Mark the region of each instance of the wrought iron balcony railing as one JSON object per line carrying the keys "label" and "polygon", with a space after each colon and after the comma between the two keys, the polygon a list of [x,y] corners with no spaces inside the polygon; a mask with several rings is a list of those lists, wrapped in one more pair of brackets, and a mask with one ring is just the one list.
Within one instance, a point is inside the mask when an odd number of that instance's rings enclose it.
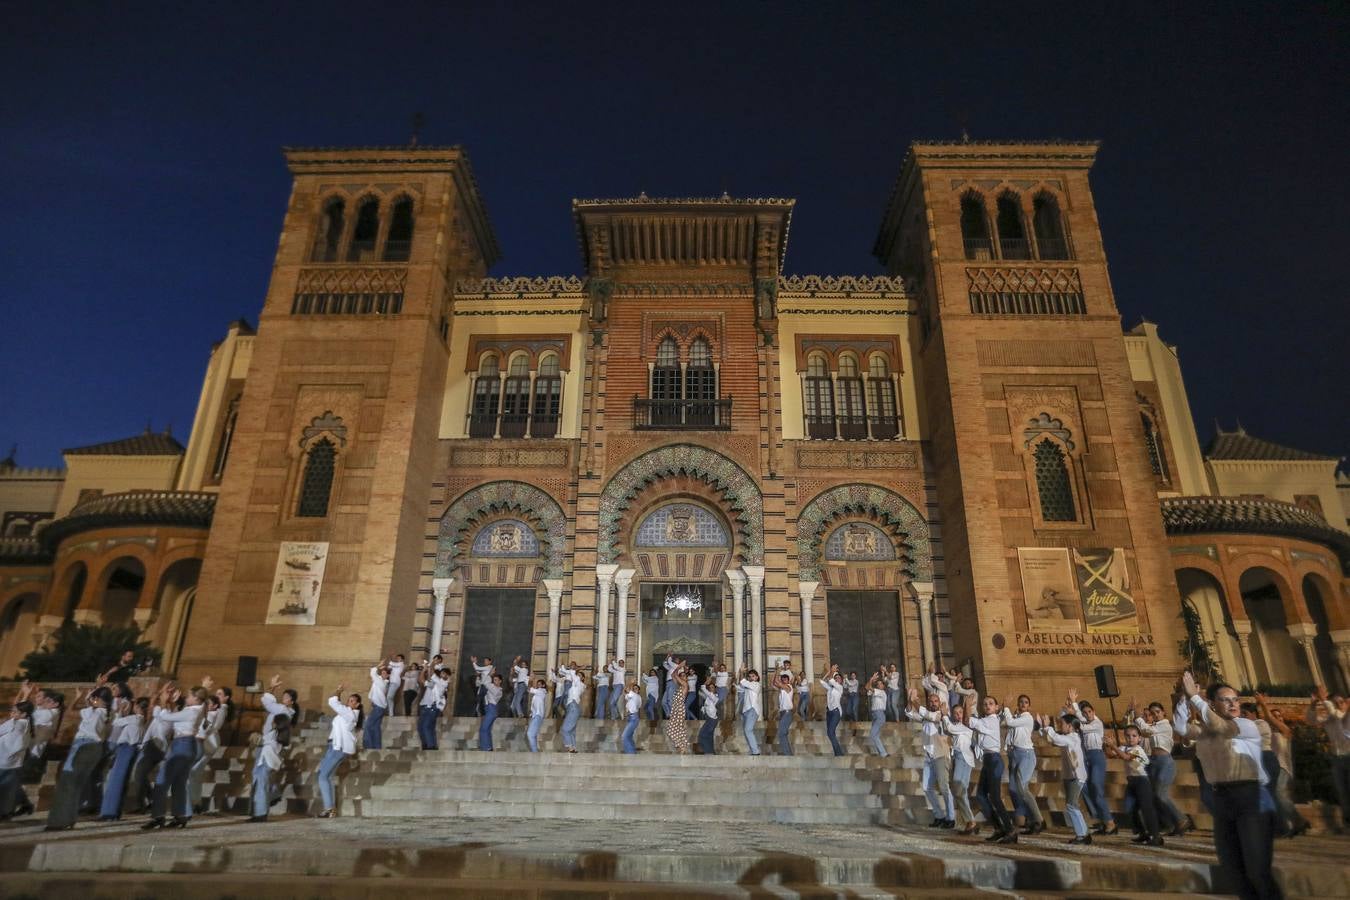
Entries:
{"label": "wrought iron balcony railing", "polygon": [[653,400],[634,396],[633,401],[633,430],[731,430],[732,398],[710,400]]}

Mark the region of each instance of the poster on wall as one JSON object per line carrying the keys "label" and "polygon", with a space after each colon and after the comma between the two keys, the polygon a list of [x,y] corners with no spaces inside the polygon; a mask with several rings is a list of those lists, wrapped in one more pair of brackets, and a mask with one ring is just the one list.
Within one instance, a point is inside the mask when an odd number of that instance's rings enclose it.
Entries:
{"label": "poster on wall", "polygon": [[1078,588],[1068,548],[1018,548],[1018,553],[1029,629],[1035,631],[1054,631],[1081,632],[1083,624],[1080,614],[1081,606],[1078,595]]}
{"label": "poster on wall", "polygon": [[314,625],[320,596],[329,544],[325,542],[281,542],[265,624]]}
{"label": "poster on wall", "polygon": [[1074,549],[1072,553],[1085,620],[1089,631],[1132,631],[1138,628],[1137,610],[1131,594],[1131,580],[1124,550],[1120,548],[1096,548],[1092,549]]}

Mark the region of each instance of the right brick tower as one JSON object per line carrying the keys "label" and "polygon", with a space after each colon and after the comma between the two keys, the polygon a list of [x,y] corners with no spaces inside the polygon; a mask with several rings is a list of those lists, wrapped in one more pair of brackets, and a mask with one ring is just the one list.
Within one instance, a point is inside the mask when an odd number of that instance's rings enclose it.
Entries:
{"label": "right brick tower", "polygon": [[1095,143],[963,143],[916,143],[909,147],[874,250],[891,273],[904,276],[918,299],[921,341],[918,359],[936,480],[955,663],[969,667],[984,690],[1006,701],[1024,691],[1045,711],[1071,686],[1093,698],[1093,667],[1113,664],[1122,695],[1160,700],[1181,671],[1179,602],[1119,319],[1088,179],[1098,147]]}

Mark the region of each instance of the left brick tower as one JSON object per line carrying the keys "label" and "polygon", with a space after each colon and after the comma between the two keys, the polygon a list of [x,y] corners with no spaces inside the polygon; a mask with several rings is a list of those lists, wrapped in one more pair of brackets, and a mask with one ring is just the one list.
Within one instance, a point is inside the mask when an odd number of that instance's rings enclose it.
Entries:
{"label": "left brick tower", "polygon": [[311,703],[340,682],[363,690],[366,670],[381,653],[405,651],[415,612],[427,503],[437,459],[437,439],[446,374],[454,283],[458,278],[481,278],[496,260],[498,249],[465,152],[460,147],[288,148],[285,153],[293,184],[212,526],[178,674],[189,681],[209,672],[221,683],[233,683],[238,656],[257,656],[261,681],[278,672]]}

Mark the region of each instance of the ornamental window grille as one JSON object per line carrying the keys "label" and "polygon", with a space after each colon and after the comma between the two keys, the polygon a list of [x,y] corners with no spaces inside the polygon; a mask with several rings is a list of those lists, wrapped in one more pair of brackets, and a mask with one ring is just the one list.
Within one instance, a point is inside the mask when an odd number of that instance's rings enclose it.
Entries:
{"label": "ornamental window grille", "polygon": [[522,353],[515,356],[510,361],[508,375],[504,382],[502,392],[500,433],[502,437],[522,437],[526,432],[529,416],[530,385],[528,356]]}
{"label": "ornamental window grille", "polygon": [[380,206],[378,198],[370,197],[362,201],[358,208],[351,241],[346,257],[347,261],[364,262],[373,260],[380,227]]}
{"label": "ornamental window grille", "polygon": [[838,431],[839,437],[848,440],[858,440],[867,438],[867,427],[866,410],[863,397],[863,383],[859,374],[857,360],[851,353],[845,353],[840,357],[836,382]]}
{"label": "ornamental window grille", "polygon": [[331,490],[335,472],[336,446],[326,437],[316,442],[307,453],[300,491],[296,516],[303,517],[327,517]]}
{"label": "ornamental window grille", "polygon": [[333,197],[325,203],[320,217],[311,257],[314,262],[337,262],[345,223],[345,201],[339,197]]}
{"label": "ornamental window grille", "polygon": [[1047,522],[1077,522],[1072,488],[1064,451],[1055,441],[1047,437],[1038,442],[1033,451],[1037,487],[1041,508],[1042,519]]}
{"label": "ornamental window grille", "polygon": [[635,545],[642,547],[729,547],[730,541],[727,530],[717,516],[702,507],[691,504],[682,503],[663,506],[646,517],[637,528]]}
{"label": "ornamental window grille", "polygon": [[548,354],[541,358],[534,386],[534,396],[532,418],[530,433],[533,437],[554,437],[557,433],[561,404],[561,381],[558,357],[552,354]]}
{"label": "ornamental window grille", "polygon": [[475,557],[535,557],[539,555],[540,549],[539,541],[533,530],[526,522],[515,519],[507,519],[490,523],[479,530],[471,546],[471,555]]}
{"label": "ornamental window grille", "polygon": [[1010,260],[1025,260],[1031,257],[1023,220],[1021,205],[1018,197],[1011,192],[1005,192],[997,199],[997,227],[1001,257]]}
{"label": "ornamental window grille", "polygon": [[655,401],[651,410],[651,425],[676,425],[681,423],[681,413],[679,401],[683,399],[683,374],[680,366],[678,345],[674,339],[668,336],[659,343],[651,378],[650,400]]}
{"label": "ornamental window grille", "polygon": [[414,226],[414,204],[412,199],[406,196],[400,198],[393,204],[390,219],[390,223],[383,250],[382,260],[386,262],[405,262],[409,260]]}
{"label": "ornamental window grille", "polygon": [[960,223],[966,259],[973,260],[992,260],[993,254],[984,199],[972,190],[962,197],[960,207]]}
{"label": "ornamental window grille", "polygon": [[714,402],[718,397],[717,373],[712,363],[710,346],[704,338],[698,338],[690,345],[689,364],[686,374],[685,399],[693,402],[686,404],[684,424],[692,426],[711,426],[717,423],[717,408]]}
{"label": "ornamental window grille", "polygon": [[834,410],[834,390],[825,354],[818,352],[808,355],[804,401],[808,437],[819,439],[832,439],[836,437]]}
{"label": "ornamental window grille", "polygon": [[1032,223],[1040,258],[1046,260],[1066,260],[1071,258],[1069,250],[1062,217],[1057,199],[1049,192],[1042,192],[1033,197],[1033,212]]}
{"label": "ornamental window grille", "polygon": [[893,439],[899,434],[899,420],[894,385],[885,356],[879,353],[873,353],[869,360],[869,366],[867,388],[867,398],[871,436],[878,439]]}
{"label": "ornamental window grille", "polygon": [[1141,412],[1140,416],[1144,434],[1145,446],[1153,474],[1165,480],[1169,480],[1169,474],[1158,431],[1152,419],[1146,414]]}
{"label": "ornamental window grille", "polygon": [[470,437],[494,437],[496,433],[496,425],[499,408],[501,386],[499,375],[500,360],[496,354],[487,354],[481,360],[477,377],[474,383],[474,388],[469,431]]}
{"label": "ornamental window grille", "polygon": [[824,555],[827,560],[836,561],[881,561],[894,560],[896,556],[894,542],[885,532],[873,525],[861,522],[852,522],[835,529],[825,541]]}

